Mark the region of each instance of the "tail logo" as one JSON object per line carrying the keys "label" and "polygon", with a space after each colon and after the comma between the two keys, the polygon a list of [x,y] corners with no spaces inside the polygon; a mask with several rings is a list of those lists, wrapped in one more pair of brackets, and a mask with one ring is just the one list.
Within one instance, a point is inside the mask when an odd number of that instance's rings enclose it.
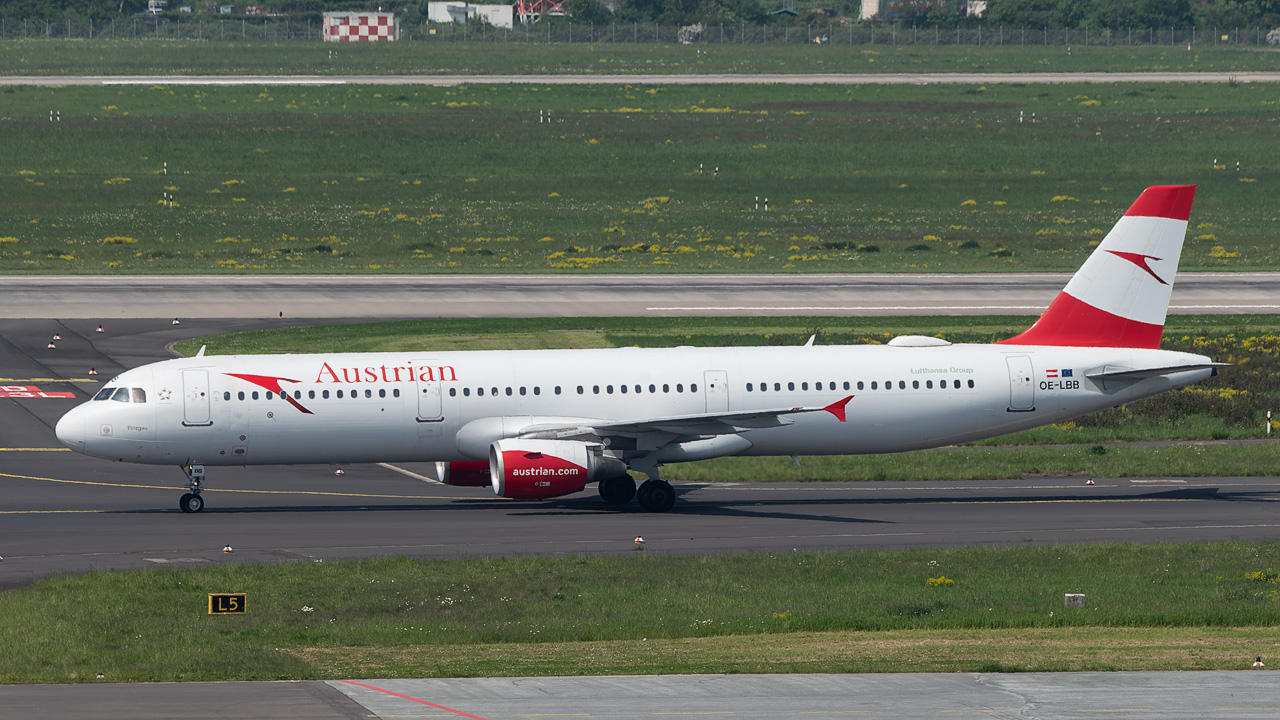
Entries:
{"label": "tail logo", "polygon": [[1122,251],[1106,250],[1110,253],[1132,263],[1146,272],[1163,285],[1168,285],[1169,283],[1155,273],[1153,269],[1147,264],[1149,260],[1159,261],[1163,259],[1154,256]]}

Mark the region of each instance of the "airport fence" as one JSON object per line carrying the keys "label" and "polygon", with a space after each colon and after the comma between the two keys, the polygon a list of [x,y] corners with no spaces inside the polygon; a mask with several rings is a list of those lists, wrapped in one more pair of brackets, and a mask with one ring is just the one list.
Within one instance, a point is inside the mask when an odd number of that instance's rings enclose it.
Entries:
{"label": "airport fence", "polygon": [[[860,46],[917,46],[940,45],[967,46],[1041,45],[1050,46],[1257,46],[1280,43],[1280,31],[1261,28],[1140,27],[1120,29],[977,26],[949,28],[904,26],[890,23],[863,22],[859,23],[820,22],[768,25],[737,23],[703,25],[700,34],[681,27],[642,23],[597,25],[556,20],[499,28],[483,23],[401,23],[401,41],[421,42],[630,43],[818,44]],[[0,38],[25,39],[53,38],[108,39],[225,40],[320,41],[320,21],[243,16],[238,18],[132,16],[109,20],[67,19],[55,21],[0,18]]]}

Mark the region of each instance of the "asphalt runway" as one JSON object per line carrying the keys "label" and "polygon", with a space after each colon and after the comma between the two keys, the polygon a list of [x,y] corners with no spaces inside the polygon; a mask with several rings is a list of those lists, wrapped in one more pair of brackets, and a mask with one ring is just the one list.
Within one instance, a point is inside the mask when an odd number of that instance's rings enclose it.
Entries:
{"label": "asphalt runway", "polygon": [[[19,397],[0,398],[0,488],[0,588],[14,587],[49,574],[97,569],[350,558],[390,554],[435,558],[521,554],[630,553],[635,535],[646,537],[648,553],[689,553],[1052,543],[1234,539],[1264,540],[1280,537],[1280,477],[1099,479],[1090,487],[1079,477],[948,483],[678,483],[678,510],[665,515],[609,508],[591,491],[551,501],[514,501],[493,496],[487,488],[453,488],[429,481],[426,465],[352,465],[338,478],[324,465],[209,469],[204,513],[188,516],[176,508],[184,478],[178,468],[112,463],[63,450],[52,433],[58,417],[121,369],[169,357],[166,344],[184,337],[280,324],[278,320],[187,320],[176,327],[163,318],[134,320],[98,321],[0,320],[0,386]],[[63,336],[54,350],[46,348],[54,332]]]}
{"label": "asphalt runway", "polygon": [[[1039,315],[1069,280],[1070,274],[1015,274],[642,275],[546,276],[542,275],[146,276],[0,276],[0,318],[53,318],[91,320],[138,317],[155,314],[159,308],[181,318],[267,318],[283,313],[286,319],[478,317],[758,316],[823,315],[848,316],[911,315]],[[1224,273],[1179,273],[1169,311],[1176,314],[1280,313],[1280,273],[1260,272]]]}
{"label": "asphalt runway", "polygon": [[363,720],[369,718],[469,718],[473,720],[512,720],[516,718],[579,717],[612,720],[649,720],[722,716],[740,720],[773,720],[802,717],[818,720],[870,716],[896,719],[978,717],[1050,720],[1103,716],[1123,720],[1189,718],[1272,719],[1280,709],[1280,687],[1268,671],[1170,673],[1148,672],[991,674],[958,673],[807,675],[720,675],[370,680],[321,682],[43,685],[0,687],[0,701],[8,717],[58,719],[139,720],[259,718],[265,720],[292,718]]}
{"label": "asphalt runway", "polygon": [[634,84],[697,85],[703,84],[858,85],[991,84],[1002,83],[1101,83],[1136,82],[1271,83],[1280,82],[1280,72],[1173,72],[1001,73],[770,73],[653,74],[643,73],[607,74],[488,74],[392,75],[194,75],[96,76],[92,75],[0,77],[0,85],[56,86],[89,85],[336,85],[344,84],[381,85],[454,86],[462,84],[537,84],[541,85]]}

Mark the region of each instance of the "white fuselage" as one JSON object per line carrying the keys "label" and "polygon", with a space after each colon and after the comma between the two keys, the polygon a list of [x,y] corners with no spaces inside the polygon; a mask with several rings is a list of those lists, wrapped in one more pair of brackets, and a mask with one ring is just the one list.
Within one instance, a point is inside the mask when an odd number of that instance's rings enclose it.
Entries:
{"label": "white fuselage", "polygon": [[194,357],[161,362],[129,370],[106,385],[144,391],[129,400],[96,399],[72,410],[58,425],[58,436],[73,448],[90,455],[133,463],[229,465],[484,460],[490,443],[533,425],[561,422],[621,421],[749,410],[823,406],[851,395],[845,422],[826,412],[791,415],[783,426],[739,429],[733,442],[719,443],[697,457],[665,457],[664,461],[723,455],[800,455],[898,452],[970,441],[1050,423],[1126,403],[1207,378],[1213,370],[1201,368],[1136,379],[1095,381],[1087,376],[1110,369],[1168,368],[1210,362],[1200,355],[1148,349],[946,344],[932,347],[852,346],[497,351]]}

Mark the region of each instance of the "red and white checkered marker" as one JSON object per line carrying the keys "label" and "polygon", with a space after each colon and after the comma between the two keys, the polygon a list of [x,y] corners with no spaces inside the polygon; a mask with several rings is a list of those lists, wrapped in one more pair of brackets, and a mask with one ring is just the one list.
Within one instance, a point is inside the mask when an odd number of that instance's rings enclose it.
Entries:
{"label": "red and white checkered marker", "polygon": [[1086,485],[1090,486],[1095,485],[1095,481],[1091,478],[1087,480]]}
{"label": "red and white checkered marker", "polygon": [[366,42],[389,41],[397,39],[398,30],[394,16],[390,13],[349,13],[333,12],[324,14],[322,30],[322,40],[329,42]]}
{"label": "red and white checkered marker", "polygon": [[645,543],[645,539],[641,536],[637,536],[634,541],[635,544],[640,545],[644,544]]}
{"label": "red and white checkered marker", "polygon": [[1265,667],[1262,661],[1260,656],[1258,656],[1253,664],[1253,667],[1258,668]]}
{"label": "red and white checkered marker", "polygon": [[59,341],[62,340],[60,334],[54,334],[53,338],[51,338],[55,341]]}
{"label": "red and white checkered marker", "polygon": [[48,349],[56,349],[56,345],[52,342],[49,342],[47,346]]}
{"label": "red and white checkered marker", "polygon": [[97,375],[97,373],[96,369],[91,367],[90,371],[87,373],[90,375]]}
{"label": "red and white checkered marker", "polygon": [[101,324],[97,327],[96,332],[101,333],[105,332],[104,331],[103,327]]}

